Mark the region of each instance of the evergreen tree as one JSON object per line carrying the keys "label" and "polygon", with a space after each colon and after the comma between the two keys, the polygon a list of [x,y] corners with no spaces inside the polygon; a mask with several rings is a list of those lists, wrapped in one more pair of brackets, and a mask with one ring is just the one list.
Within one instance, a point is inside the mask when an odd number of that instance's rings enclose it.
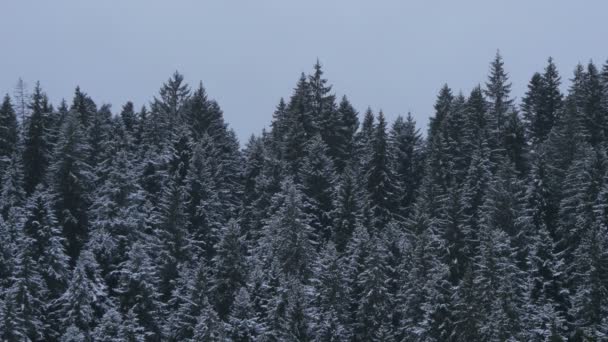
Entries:
{"label": "evergreen tree", "polygon": [[389,320],[389,293],[386,287],[387,273],[385,262],[385,251],[382,242],[379,238],[373,238],[369,243],[370,248],[369,253],[364,262],[364,269],[357,279],[363,295],[358,305],[356,316],[357,318],[354,328],[355,339],[365,341],[374,340],[382,326]]}
{"label": "evergreen tree", "polygon": [[129,323],[133,324],[140,323],[147,341],[159,341],[161,334],[162,311],[163,306],[160,300],[160,295],[158,288],[160,282],[157,269],[150,259],[149,254],[142,243],[137,242],[132,245],[128,255],[128,260],[124,261],[116,272],[119,279],[118,285],[115,291],[119,300],[119,304],[123,313],[128,312],[131,318]]}
{"label": "evergreen tree", "polygon": [[338,173],[343,170],[348,162],[354,157],[355,149],[355,140],[356,132],[359,126],[358,114],[345,96],[343,96],[340,102],[337,110],[339,117],[340,126],[337,127],[336,140],[332,145],[331,143],[330,155],[333,156]]}
{"label": "evergreen tree", "polygon": [[252,307],[249,294],[246,288],[242,287],[238,291],[234,299],[234,303],[229,316],[228,315],[229,334],[233,342],[248,342],[255,341],[260,331],[260,327]]}
{"label": "evergreen tree", "polygon": [[313,232],[303,211],[302,196],[290,179],[283,182],[281,192],[273,198],[273,205],[278,209],[269,219],[265,231],[265,235],[260,242],[261,252],[267,258],[265,262],[276,263],[282,272],[286,275],[296,277],[305,282],[310,276],[312,269],[312,262],[314,258],[314,246],[312,240]]}
{"label": "evergreen tree", "polygon": [[219,238],[219,233],[221,222],[219,202],[217,193],[218,191],[216,183],[214,179],[215,172],[212,166],[215,156],[215,148],[208,135],[204,135],[200,142],[193,147],[191,160],[185,182],[186,198],[187,200],[184,208],[187,220],[186,226],[188,231],[190,241],[196,253],[205,256],[209,261],[213,257],[215,246]]}
{"label": "evergreen tree", "polygon": [[193,342],[204,341],[221,341],[226,339],[226,332],[225,323],[221,321],[209,303],[206,302],[197,321],[194,334],[194,336],[189,340]]}
{"label": "evergreen tree", "polygon": [[162,86],[159,92],[160,98],[155,98],[152,104],[152,120],[159,122],[157,128],[166,132],[170,132],[174,129],[174,125],[184,113],[186,107],[190,96],[190,88],[184,81],[183,75],[176,71]]}
{"label": "evergreen tree", "polygon": [[4,170],[4,166],[8,158],[16,151],[18,135],[18,128],[16,115],[10,98],[7,93],[4,98],[2,104],[0,107],[0,164],[2,167],[0,170]]}
{"label": "evergreen tree", "polygon": [[485,93],[490,103],[489,113],[490,111],[490,131],[493,143],[492,148],[494,149],[498,147],[500,143],[503,128],[507,121],[508,113],[512,111],[513,100],[510,98],[511,86],[508,75],[504,69],[504,63],[501,54],[497,51],[495,57],[490,66],[490,74],[486,86]]}
{"label": "evergreen tree", "polygon": [[98,268],[93,256],[87,251],[83,251],[77,262],[66,290],[63,295],[59,298],[60,307],[57,313],[63,327],[67,327],[62,339],[64,339],[68,336],[73,336],[73,328],[78,329],[79,335],[83,336],[83,341],[92,341],[94,330],[106,308],[105,300],[107,300],[107,294],[105,285],[101,279]]}
{"label": "evergreen tree", "polygon": [[378,116],[378,122],[374,130],[373,147],[366,176],[366,183],[370,203],[376,222],[375,228],[382,229],[396,213],[395,195],[397,190],[395,186],[394,176],[390,164],[390,152],[388,144],[388,137],[386,129],[386,121],[381,111]]}
{"label": "evergreen tree", "polygon": [[396,181],[402,193],[399,197],[399,213],[406,218],[410,213],[421,181],[423,170],[424,160],[422,138],[410,113],[405,120],[400,116],[395,120],[390,133],[391,162]]}
{"label": "evergreen tree", "polygon": [[173,341],[177,341],[186,340],[193,337],[196,332],[195,327],[198,318],[207,307],[209,305],[208,301],[210,274],[208,270],[204,259],[195,259],[190,262],[183,264],[180,268],[180,275],[176,283],[177,285],[168,303],[171,313],[163,327],[163,336],[166,340]]}
{"label": "evergreen tree", "polygon": [[49,146],[46,137],[46,117],[47,113],[44,112],[43,104],[43,100],[46,95],[42,91],[38,81],[35,87],[31,102],[28,106],[32,113],[24,124],[25,128],[23,154],[24,176],[24,186],[27,193],[31,193],[39,183],[43,182],[43,178],[47,169],[49,160]]}
{"label": "evergreen tree", "polygon": [[17,337],[16,340],[42,340],[46,338],[48,333],[46,325],[48,317],[46,308],[48,291],[41,276],[40,269],[35,260],[33,253],[33,239],[21,235],[17,248],[13,262],[13,271],[11,277],[11,283],[10,287],[6,289],[3,295],[5,303],[4,312],[5,320],[11,319],[12,331],[4,331],[6,337],[10,336]]}
{"label": "evergreen tree", "polygon": [[80,87],[76,87],[72,104],[69,111],[76,113],[74,115],[78,120],[81,126],[85,128],[88,128],[95,115],[97,111],[97,107],[93,100],[85,93],[81,91]]}
{"label": "evergreen tree", "polygon": [[305,212],[312,218],[310,223],[319,242],[329,240],[331,233],[331,214],[333,210],[334,198],[335,175],[333,163],[328,154],[328,150],[321,137],[317,135],[309,141],[306,151],[306,155],[303,160],[299,178],[302,183],[302,190],[305,201]]}
{"label": "evergreen tree", "polygon": [[9,218],[10,213],[21,208],[25,200],[26,195],[24,191],[23,174],[22,175],[23,169],[19,155],[15,153],[7,161],[6,167],[1,179],[0,196],[1,201],[0,209],[0,213],[5,219]]}
{"label": "evergreen tree", "polygon": [[214,264],[213,279],[211,289],[215,303],[217,313],[221,319],[225,319],[229,313],[238,290],[245,284],[246,274],[246,261],[243,255],[243,247],[240,228],[235,221],[231,221],[221,232],[220,240],[216,248],[217,252],[213,260]]}
{"label": "evergreen tree", "polygon": [[84,132],[75,115],[71,114],[66,120],[59,140],[54,153],[54,161],[50,168],[50,177],[55,205],[55,212],[67,243],[67,253],[74,264],[83,245],[87,239],[89,227],[88,209],[90,201],[89,188],[92,184],[92,177],[90,168],[86,161],[88,146],[84,138]]}
{"label": "evergreen tree", "polygon": [[561,79],[552,58],[548,58],[548,63],[543,74],[535,73],[530,81],[526,95],[523,99],[522,108],[528,134],[531,140],[535,143],[543,142],[547,137],[553,126],[554,126],[562,106],[562,95],[559,89]]}
{"label": "evergreen tree", "polygon": [[335,246],[338,252],[343,253],[355,229],[361,220],[362,200],[363,192],[358,186],[357,182],[358,176],[357,169],[350,163],[340,177],[340,181],[337,187],[333,215],[334,219],[332,229],[333,229],[332,236]]}
{"label": "evergreen tree", "polygon": [[330,241],[321,252],[315,266],[315,275],[312,281],[314,288],[312,303],[315,311],[313,315],[314,319],[313,326],[317,336],[316,340],[323,341],[348,340],[350,333],[348,326],[348,290],[341,271],[344,266],[344,262],[340,258],[333,244]]}
{"label": "evergreen tree", "polygon": [[172,177],[165,185],[159,205],[160,212],[154,233],[159,245],[156,257],[156,263],[159,268],[160,284],[160,291],[164,300],[168,299],[174,287],[174,281],[178,275],[178,265],[188,259],[191,255],[191,246],[188,240],[188,235],[186,229],[186,217],[184,209],[184,197],[183,188],[179,186],[176,177]]}
{"label": "evergreen tree", "polygon": [[129,100],[122,108],[120,115],[121,119],[123,122],[125,128],[129,133],[133,134],[136,128],[137,122],[137,117],[135,112],[133,103]]}
{"label": "evergreen tree", "polygon": [[35,262],[40,266],[40,272],[46,287],[49,291],[49,297],[55,299],[61,294],[67,285],[68,273],[68,258],[65,253],[64,242],[62,235],[51,206],[51,201],[48,195],[42,191],[41,186],[37,189],[28,200],[25,209],[26,210],[23,231],[27,237],[31,239],[31,243],[30,247]]}

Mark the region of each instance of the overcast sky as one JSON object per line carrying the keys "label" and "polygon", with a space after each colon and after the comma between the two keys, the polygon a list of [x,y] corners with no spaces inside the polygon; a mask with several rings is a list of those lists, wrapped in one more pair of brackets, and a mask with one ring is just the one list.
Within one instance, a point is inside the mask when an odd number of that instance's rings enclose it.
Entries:
{"label": "overcast sky", "polygon": [[608,57],[608,25],[605,18],[608,8],[607,1],[518,0],[514,1],[372,1],[338,0],[292,1],[288,0],[158,1],[145,0],[63,1],[3,0],[0,9],[0,92],[12,94],[18,78],[22,77],[31,87],[37,79],[55,104],[63,97],[70,101],[77,84],[98,103],[112,103],[114,113],[129,99],[138,107],[149,102],[173,71],[179,70],[192,85],[202,80],[210,96],[219,102],[229,123],[236,131],[242,142],[252,133],[258,133],[270,123],[273,110],[281,97],[289,97],[301,72],[310,72],[317,56],[323,65],[326,75],[338,96],[346,94],[361,113],[369,105],[375,110],[382,109],[390,120],[410,110],[425,131],[437,92],[444,83],[467,94],[473,86],[485,80],[489,62],[499,48],[513,83],[514,95],[520,99],[533,72],[542,70],[549,55],[554,57],[566,86],[576,64],[592,60],[602,65]]}

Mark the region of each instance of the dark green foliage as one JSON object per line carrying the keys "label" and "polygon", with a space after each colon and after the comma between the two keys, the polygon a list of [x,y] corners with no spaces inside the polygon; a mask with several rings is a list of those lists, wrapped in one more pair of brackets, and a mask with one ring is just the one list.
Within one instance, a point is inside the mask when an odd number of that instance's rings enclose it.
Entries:
{"label": "dark green foliage", "polygon": [[18,135],[17,119],[10,97],[6,94],[0,107],[0,164],[2,167],[0,170],[4,170],[4,165],[9,157],[16,151]]}
{"label": "dark green foliage", "polygon": [[218,105],[200,85],[192,91],[177,71],[160,89],[158,98],[137,113],[129,101],[114,116],[109,105],[98,105],[77,87],[70,108],[64,101],[55,111],[38,84],[25,111],[25,97],[18,100],[17,112],[27,114],[18,121],[8,95],[0,106],[0,340],[15,341],[379,341],[604,341],[608,335],[608,140],[608,63],[599,71],[593,63],[576,68],[568,93],[561,96],[559,74],[551,58],[544,70],[533,75],[521,104],[515,101],[501,55],[495,55],[485,87],[475,86],[469,95],[456,94],[446,85],[439,91],[426,136],[419,131],[411,114],[388,123],[383,113],[366,109],[361,118],[346,96],[337,99],[318,61],[309,75],[302,73],[289,100],[278,102],[269,130],[250,138],[243,150]]}

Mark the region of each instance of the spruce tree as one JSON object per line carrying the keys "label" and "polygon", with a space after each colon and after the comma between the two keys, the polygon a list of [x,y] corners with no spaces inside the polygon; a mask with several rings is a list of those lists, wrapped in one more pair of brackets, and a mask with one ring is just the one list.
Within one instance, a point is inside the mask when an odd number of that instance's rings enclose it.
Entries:
{"label": "spruce tree", "polygon": [[337,187],[333,214],[332,237],[336,250],[341,253],[345,251],[347,245],[355,229],[361,221],[363,196],[364,193],[357,183],[358,176],[357,169],[350,163],[340,177],[340,181]]}
{"label": "spruce tree", "polygon": [[492,148],[499,148],[503,128],[507,121],[507,115],[512,110],[513,100],[510,98],[511,86],[508,75],[504,68],[504,62],[500,52],[497,51],[495,57],[490,66],[490,74],[486,83],[486,88],[485,93],[490,103],[489,113],[490,111],[490,131],[493,143]]}
{"label": "spruce tree", "polygon": [[83,129],[74,113],[70,113],[64,124],[60,138],[54,152],[54,161],[50,168],[50,180],[54,199],[56,216],[61,227],[67,243],[67,253],[74,264],[82,247],[88,236],[89,224],[88,209],[90,201],[89,189],[92,185],[92,176],[90,168],[86,161],[88,146],[85,140]]}
{"label": "spruce tree", "polygon": [[392,126],[390,134],[391,164],[395,177],[397,183],[400,189],[398,208],[399,212],[404,218],[410,214],[422,177],[424,154],[422,137],[410,113],[409,112],[405,121],[400,115],[395,121]]}
{"label": "spruce tree", "polygon": [[260,248],[267,262],[276,263],[280,269],[285,275],[295,277],[303,281],[307,281],[311,274],[315,251],[313,243],[313,230],[309,224],[309,220],[303,211],[302,195],[290,179],[282,183],[282,191],[273,198],[273,203],[278,210],[269,218],[265,231],[265,235],[260,242]]}
{"label": "spruce tree", "polygon": [[306,151],[306,155],[303,160],[299,178],[302,183],[302,192],[304,196],[305,206],[305,211],[310,217],[311,221],[310,223],[319,242],[326,241],[331,237],[331,214],[333,210],[334,200],[335,174],[333,162],[328,155],[328,148],[319,135],[309,141]]}
{"label": "spruce tree", "polygon": [[31,114],[24,123],[25,127],[23,155],[24,175],[24,188],[29,195],[39,183],[43,182],[43,178],[47,169],[49,160],[49,145],[46,139],[46,114],[44,111],[42,102],[45,96],[38,81],[35,88],[29,107]]}
{"label": "spruce tree", "polygon": [[395,197],[397,189],[395,184],[394,175],[390,166],[391,157],[388,142],[388,137],[384,115],[380,112],[378,116],[378,122],[374,131],[371,155],[366,176],[366,186],[372,211],[376,220],[375,229],[381,229],[394,217],[397,212]]}
{"label": "spruce tree", "polygon": [[528,86],[528,91],[523,99],[522,108],[528,134],[533,143],[543,142],[547,137],[553,127],[554,126],[562,106],[562,95],[559,88],[561,80],[552,58],[549,58],[544,73],[545,74],[535,73],[531,79]]}
{"label": "spruce tree", "polygon": [[116,272],[119,280],[115,292],[119,301],[119,306],[123,313],[128,313],[131,318],[131,323],[134,324],[136,319],[144,330],[146,341],[159,341],[161,334],[162,311],[163,306],[160,300],[160,294],[158,288],[160,282],[157,269],[150,258],[149,253],[141,242],[137,242],[132,245],[128,255],[128,260],[124,261]]}
{"label": "spruce tree", "polygon": [[217,252],[213,260],[214,268],[211,289],[215,303],[216,311],[221,319],[225,319],[230,312],[231,307],[238,290],[245,284],[247,270],[244,256],[241,230],[236,221],[230,221],[227,226],[222,229],[219,243],[216,248]]}
{"label": "spruce tree", "polygon": [[40,267],[40,271],[46,287],[49,291],[49,297],[55,299],[63,292],[67,283],[69,266],[68,265],[69,259],[65,252],[64,242],[65,242],[51,206],[52,202],[48,194],[38,187],[28,200],[25,209],[26,210],[23,231],[27,237],[31,239],[31,247],[32,256]]}
{"label": "spruce tree", "polygon": [[7,93],[4,98],[2,103],[0,106],[0,165],[2,165],[1,169],[3,172],[6,161],[16,150],[18,137],[18,127],[16,115],[10,98]]}
{"label": "spruce tree", "polygon": [[229,316],[228,315],[229,334],[233,342],[250,342],[255,341],[260,332],[261,328],[255,316],[252,306],[250,296],[246,288],[242,287],[238,291],[234,299],[234,303]]}

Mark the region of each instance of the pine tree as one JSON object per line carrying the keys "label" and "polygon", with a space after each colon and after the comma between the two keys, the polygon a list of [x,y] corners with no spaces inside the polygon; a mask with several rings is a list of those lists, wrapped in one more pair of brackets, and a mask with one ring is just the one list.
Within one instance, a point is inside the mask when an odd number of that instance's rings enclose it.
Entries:
{"label": "pine tree", "polygon": [[273,198],[273,203],[277,210],[269,219],[265,231],[265,235],[260,242],[260,248],[267,262],[276,263],[284,275],[293,276],[305,282],[310,276],[315,252],[312,242],[313,231],[309,224],[308,219],[302,211],[302,195],[290,179],[283,182],[281,192]]}
{"label": "pine tree", "polygon": [[582,76],[583,77],[581,86],[574,94],[577,104],[580,108],[582,122],[588,135],[588,140],[591,145],[595,146],[605,141],[605,137],[604,133],[607,124],[605,119],[605,115],[602,109],[602,95],[603,91],[600,78],[600,74],[595,65],[591,61]]}
{"label": "pine tree", "polygon": [[87,238],[89,225],[88,210],[90,201],[89,188],[92,184],[92,177],[89,165],[86,162],[88,147],[84,138],[84,131],[73,112],[66,120],[59,140],[54,153],[54,161],[50,169],[52,188],[56,215],[67,242],[67,253],[74,264],[81,249]]}
{"label": "pine tree", "polygon": [[93,100],[85,93],[81,91],[80,87],[76,87],[72,104],[70,108],[70,111],[75,113],[75,117],[77,118],[81,126],[85,128],[88,128],[95,115],[97,111],[97,107]]}
{"label": "pine tree", "polygon": [[139,321],[133,310],[130,310],[127,314],[124,320],[121,325],[120,335],[120,341],[131,342],[141,342],[145,341],[146,335],[144,330],[139,323]]}
{"label": "pine tree", "polygon": [[6,161],[16,150],[18,137],[18,129],[17,118],[10,98],[7,93],[4,98],[2,104],[0,107],[0,165],[3,166],[0,168],[3,172]]}
{"label": "pine tree", "polygon": [[66,290],[63,295],[59,298],[60,307],[57,313],[62,325],[67,329],[63,336],[72,335],[71,331],[73,327],[77,329],[83,337],[83,341],[92,341],[94,329],[98,323],[104,310],[106,310],[106,306],[107,294],[105,285],[99,274],[98,266],[91,253],[85,250],[81,254],[73,271],[70,281]]}
{"label": "pine tree", "polygon": [[306,145],[309,139],[315,135],[318,131],[317,123],[312,114],[313,110],[311,100],[311,88],[303,72],[287,105],[287,116],[285,124],[287,131],[284,138],[282,156],[289,165],[292,176],[299,170],[300,160],[304,153]]}
{"label": "pine tree", "polygon": [[428,135],[429,142],[437,137],[444,120],[447,117],[451,110],[451,105],[454,98],[450,89],[446,83],[441,89],[437,97],[436,102],[434,106],[435,112],[435,116],[430,119]]}
{"label": "pine tree", "polygon": [[547,137],[553,126],[554,126],[562,106],[562,95],[559,89],[561,79],[551,57],[549,58],[544,74],[535,73],[530,81],[526,95],[523,99],[522,108],[526,125],[526,129],[531,140],[535,143],[543,142]]}
{"label": "pine tree", "polygon": [[391,163],[395,178],[402,193],[399,195],[399,212],[403,217],[407,217],[410,213],[420,184],[423,172],[423,144],[421,135],[410,113],[405,120],[400,115],[394,122],[390,133]]}
{"label": "pine tree", "polygon": [[25,127],[23,155],[24,175],[24,186],[27,193],[31,193],[39,183],[43,182],[43,178],[48,167],[49,155],[49,146],[46,137],[46,114],[44,111],[42,103],[45,96],[38,81],[35,88],[29,107],[31,114],[24,123]]}
{"label": "pine tree", "polygon": [[22,206],[25,200],[26,195],[24,191],[23,174],[23,167],[21,163],[20,157],[16,152],[8,160],[1,179],[0,196],[1,201],[0,209],[0,213],[5,219],[9,219],[9,216],[12,211],[19,210]]}
{"label": "pine tree", "polygon": [[356,314],[357,318],[354,328],[354,334],[356,340],[366,341],[373,340],[376,335],[384,323],[389,320],[389,293],[386,287],[387,273],[385,262],[385,250],[381,239],[374,237],[369,243],[369,253],[364,262],[364,269],[357,279],[363,295],[359,303]]}
{"label": "pine tree", "polygon": [[233,342],[251,342],[256,340],[261,328],[255,316],[251,303],[250,296],[246,288],[242,287],[238,291],[234,299],[234,303],[229,316],[228,315],[229,334]]}
{"label": "pine tree", "polygon": [[29,113],[28,102],[29,97],[30,99],[30,94],[28,93],[26,81],[25,83],[21,76],[18,80],[14,90],[15,106],[16,113],[17,115],[17,119],[22,122],[28,117]]}
{"label": "pine tree", "polygon": [[217,252],[213,259],[214,267],[212,284],[211,289],[215,303],[216,310],[220,319],[225,319],[229,313],[238,289],[242,287],[245,283],[247,270],[246,267],[246,261],[243,254],[243,248],[242,237],[240,229],[236,221],[231,221],[221,232],[220,240],[216,248]]}
{"label": "pine tree", "polygon": [[285,145],[285,135],[289,129],[288,122],[289,114],[287,110],[287,105],[282,97],[273,114],[273,118],[271,124],[270,140],[271,147],[275,154],[278,158],[282,158],[285,150],[284,143]]}
{"label": "pine tree", "polygon": [[93,341],[100,341],[117,342],[122,341],[121,330],[121,324],[123,320],[122,316],[119,312],[114,309],[111,309],[106,312],[100,321],[99,325],[95,329],[92,335],[93,337]]}
{"label": "pine tree", "polygon": [[221,341],[226,339],[226,332],[225,323],[221,321],[209,303],[206,302],[197,321],[194,334],[194,336],[189,340],[193,342],[204,341]]}
{"label": "pine tree", "polygon": [[162,310],[163,307],[160,301],[160,295],[158,288],[160,281],[158,275],[158,271],[150,258],[149,253],[141,242],[137,242],[132,245],[128,255],[129,259],[120,264],[119,270],[116,271],[119,280],[118,285],[115,291],[119,300],[120,306],[123,313],[128,312],[131,317],[130,323],[134,324],[138,321],[143,329],[147,341],[159,341],[161,334]]}
{"label": "pine tree", "polygon": [[180,266],[180,275],[176,282],[176,287],[168,304],[171,313],[163,327],[163,338],[170,341],[177,341],[186,340],[194,336],[197,319],[209,304],[207,296],[210,292],[209,290],[210,274],[204,259],[195,259]]}
{"label": "pine tree", "polygon": [[155,97],[152,106],[152,119],[158,122],[158,128],[166,132],[170,132],[175,128],[174,125],[178,122],[180,117],[184,114],[190,95],[190,88],[184,81],[183,75],[176,71],[162,86],[159,92],[160,99]]}
{"label": "pine tree", "polygon": [[503,129],[504,131],[504,141],[501,145],[503,146],[505,153],[520,175],[524,175],[527,171],[526,159],[527,149],[526,147],[527,143],[525,136],[525,130],[517,112],[511,112],[507,118]]}
{"label": "pine tree", "polygon": [[327,147],[319,135],[309,141],[306,151],[306,155],[303,159],[299,178],[302,183],[302,191],[305,201],[305,211],[311,218],[311,225],[319,242],[326,241],[331,237],[331,214],[333,210],[334,198],[335,174],[333,162],[328,155],[328,151]]}
{"label": "pine tree", "polygon": [[4,294],[5,307],[9,311],[4,314],[11,318],[13,327],[13,331],[4,333],[19,337],[18,340],[42,340],[46,338],[48,333],[46,325],[48,321],[46,308],[48,291],[40,272],[40,268],[37,264],[32,251],[33,239],[24,236],[20,236],[19,241],[13,263],[13,272],[11,276],[11,285],[6,290]]}
{"label": "pine tree", "polygon": [[348,327],[348,290],[344,279],[341,273],[344,263],[340,258],[333,244],[329,242],[320,253],[315,264],[315,270],[312,282],[314,289],[312,303],[314,322],[312,322],[318,341],[324,341],[347,340],[350,334]]}
{"label": "pine tree", "polygon": [[605,298],[608,290],[608,267],[606,267],[608,259],[608,244],[606,224],[606,197],[608,193],[604,184],[594,205],[595,221],[585,230],[581,232],[580,243],[575,247],[572,264],[573,277],[572,306],[569,313],[572,319],[574,333],[578,336],[573,340],[600,340],[608,336],[608,322],[606,318],[608,311],[608,303]]}
{"label": "pine tree", "polygon": [[134,106],[132,102],[128,101],[122,108],[120,113],[120,117],[123,122],[125,129],[132,135],[135,131],[137,123],[137,118],[136,114],[134,110]]}
{"label": "pine tree", "polygon": [[50,294],[50,298],[57,298],[63,291],[67,285],[68,273],[68,264],[69,260],[65,252],[64,241],[58,224],[51,206],[51,200],[47,194],[39,186],[29,199],[25,209],[25,219],[23,231],[27,237],[31,239],[31,247],[32,256],[40,267],[41,275]]}
{"label": "pine tree", "polygon": [[345,168],[347,163],[353,159],[355,151],[355,140],[356,132],[359,126],[358,114],[345,96],[343,96],[340,102],[337,110],[338,112],[340,123],[338,130],[336,142],[330,146],[335,146],[330,153],[334,158],[337,171],[340,172]]}
{"label": "pine tree", "polygon": [[355,229],[361,220],[362,200],[363,192],[358,186],[357,181],[358,177],[357,170],[352,164],[349,164],[340,177],[340,181],[336,191],[333,217],[334,217],[332,237],[337,251],[343,253]]}
{"label": "pine tree", "polygon": [[381,229],[393,218],[396,213],[395,195],[397,190],[395,186],[394,176],[390,167],[390,152],[388,144],[388,137],[386,129],[386,121],[381,111],[378,116],[378,122],[374,130],[373,142],[370,160],[366,176],[366,183],[370,204],[376,220],[375,229]]}
{"label": "pine tree", "polygon": [[465,114],[465,144],[468,145],[464,147],[465,151],[470,152],[478,148],[484,144],[488,144],[489,134],[488,119],[488,105],[483,92],[480,86],[476,86],[471,92],[466,102]]}
{"label": "pine tree", "polygon": [[160,287],[160,291],[164,300],[168,299],[174,287],[174,281],[177,277],[178,265],[188,259],[191,255],[191,246],[188,240],[188,236],[186,228],[186,217],[184,207],[185,202],[184,197],[183,188],[179,186],[176,177],[172,177],[164,187],[159,206],[160,211],[157,223],[154,233],[159,245],[157,253],[157,258],[156,262],[159,268],[159,275],[161,280]]}
{"label": "pine tree", "polygon": [[498,50],[490,66],[490,75],[486,84],[486,88],[485,93],[489,100],[490,104],[489,113],[490,111],[490,133],[493,138],[491,147],[494,149],[500,146],[500,142],[503,128],[507,121],[508,114],[512,109],[513,101],[510,97],[511,86],[508,75],[504,69],[504,63],[501,55]]}
{"label": "pine tree", "polygon": [[214,180],[215,172],[212,165],[215,157],[215,148],[209,136],[205,135],[193,148],[192,153],[192,157],[187,175],[185,181],[186,199],[185,212],[187,219],[187,227],[190,240],[196,253],[205,256],[209,261],[213,257],[215,246],[219,238],[219,231],[221,222],[220,211],[217,194],[217,186]]}

